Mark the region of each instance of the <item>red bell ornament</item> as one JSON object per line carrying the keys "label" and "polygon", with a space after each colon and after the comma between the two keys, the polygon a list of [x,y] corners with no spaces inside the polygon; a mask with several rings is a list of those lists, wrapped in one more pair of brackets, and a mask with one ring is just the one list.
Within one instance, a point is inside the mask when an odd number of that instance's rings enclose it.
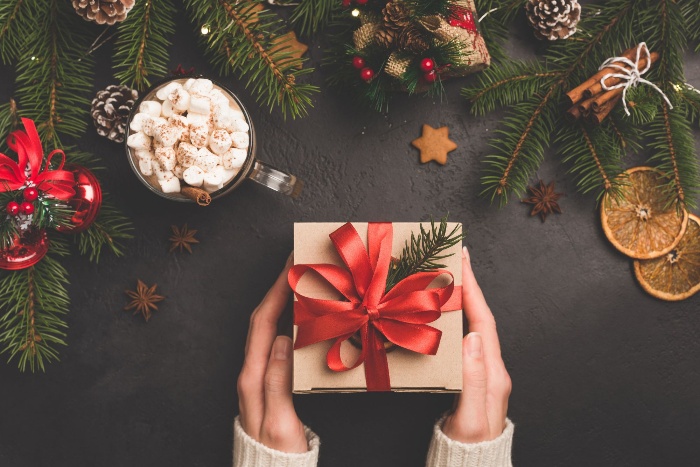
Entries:
{"label": "red bell ornament", "polygon": [[57,230],[66,233],[77,233],[86,229],[93,223],[99,212],[102,201],[102,191],[99,182],[93,173],[85,167],[72,164],[68,164],[65,168],[74,174],[75,180],[75,196],[67,202],[76,211],[71,219],[72,226],[58,228]]}
{"label": "red bell ornament", "polygon": [[14,237],[12,244],[7,247],[0,250],[0,269],[9,270],[21,270],[32,266],[39,262],[46,254],[49,248],[49,241],[45,230],[31,227]]}

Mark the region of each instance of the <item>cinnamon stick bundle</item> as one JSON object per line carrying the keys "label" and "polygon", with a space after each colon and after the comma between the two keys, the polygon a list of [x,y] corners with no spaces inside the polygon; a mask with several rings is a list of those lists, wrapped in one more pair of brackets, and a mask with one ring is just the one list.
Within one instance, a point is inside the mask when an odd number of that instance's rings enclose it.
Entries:
{"label": "cinnamon stick bundle", "polygon": [[207,206],[211,203],[212,199],[209,193],[204,190],[203,189],[189,186],[187,186],[182,188],[181,193],[187,197],[194,201],[201,206]]}
{"label": "cinnamon stick bundle", "polygon": [[[568,106],[571,106],[583,99],[584,97],[589,98],[594,94],[584,96],[584,92],[597,83],[599,83],[602,77],[609,73],[613,73],[618,71],[612,68],[607,67],[601,70],[600,70],[590,78],[580,85],[567,93],[566,94],[569,100]],[[621,56],[633,60],[636,56],[637,47],[633,47],[625,51]]]}

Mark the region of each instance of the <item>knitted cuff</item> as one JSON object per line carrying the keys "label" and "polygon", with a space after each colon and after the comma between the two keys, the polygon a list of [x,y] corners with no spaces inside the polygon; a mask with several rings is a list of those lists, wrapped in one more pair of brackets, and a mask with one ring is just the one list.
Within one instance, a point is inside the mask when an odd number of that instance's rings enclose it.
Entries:
{"label": "knitted cuff", "polygon": [[234,432],[233,467],[316,467],[318,460],[320,441],[319,437],[308,428],[304,427],[309,449],[306,453],[287,453],[272,449],[251,438],[243,429],[240,423],[239,417],[235,417]]}
{"label": "knitted cuff", "polygon": [[511,451],[514,426],[510,420],[506,418],[506,426],[502,434],[494,440],[476,443],[464,443],[452,440],[446,436],[442,430],[442,426],[445,418],[444,417],[436,423],[432,440],[430,445],[426,467],[512,467],[511,456]]}

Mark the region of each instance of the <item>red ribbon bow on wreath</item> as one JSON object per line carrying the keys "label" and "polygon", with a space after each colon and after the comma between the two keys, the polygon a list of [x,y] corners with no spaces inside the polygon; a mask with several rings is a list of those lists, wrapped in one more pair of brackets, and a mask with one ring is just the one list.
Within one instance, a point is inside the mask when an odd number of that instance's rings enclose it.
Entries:
{"label": "red ribbon bow on wreath", "polygon": [[[327,354],[328,367],[334,371],[348,371],[364,363],[368,391],[391,391],[391,386],[386,351],[381,336],[401,347],[426,355],[436,355],[440,342],[442,332],[426,324],[438,319],[443,311],[460,309],[460,288],[451,283],[445,287],[426,289],[439,275],[452,273],[443,270],[416,273],[402,280],[389,291],[385,292],[391,260],[393,229],[391,223],[368,223],[368,250],[351,223],[347,223],[329,235],[347,270],[332,264],[303,264],[293,266],[289,273],[289,283],[296,296],[294,319],[297,330],[295,349],[331,339],[336,339]],[[345,297],[348,301],[323,300],[304,296],[296,290],[301,277],[308,271],[316,272]],[[361,335],[362,351],[356,361],[349,367],[344,364],[340,354],[341,344],[358,331]]]}
{"label": "red ribbon bow on wreath", "polygon": [[[0,192],[10,191],[29,186],[34,186],[52,197],[63,200],[70,200],[75,194],[74,186],[75,182],[73,173],[63,169],[66,157],[62,149],[56,149],[49,153],[46,159],[46,164],[42,171],[42,165],[44,158],[43,150],[39,136],[33,121],[22,117],[22,122],[26,131],[16,130],[9,134],[7,141],[9,148],[16,152],[18,156],[17,162],[4,154],[0,153]],[[59,154],[62,158],[57,170],[50,170],[50,164],[54,154]]]}

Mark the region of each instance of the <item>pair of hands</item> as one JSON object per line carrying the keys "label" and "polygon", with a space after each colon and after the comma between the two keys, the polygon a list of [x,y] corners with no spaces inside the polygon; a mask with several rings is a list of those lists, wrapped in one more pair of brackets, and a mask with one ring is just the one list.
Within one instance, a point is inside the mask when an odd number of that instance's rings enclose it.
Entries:
{"label": "pair of hands", "polygon": [[[277,336],[277,323],[291,294],[287,281],[287,274],[292,262],[290,257],[284,269],[270,290],[252,314],[245,352],[245,360],[238,382],[240,421],[243,429],[252,438],[270,448],[287,453],[302,453],[308,450],[304,428],[295,411],[292,399],[292,340],[287,336]],[[511,381],[502,359],[495,321],[472,271],[468,252],[465,246],[462,261],[462,282],[463,306],[469,325],[470,332],[463,340],[462,350],[463,368],[463,392],[457,397],[455,408],[446,418],[442,430],[451,439],[466,443],[473,443],[496,439],[505,429],[508,400],[511,389]]]}

